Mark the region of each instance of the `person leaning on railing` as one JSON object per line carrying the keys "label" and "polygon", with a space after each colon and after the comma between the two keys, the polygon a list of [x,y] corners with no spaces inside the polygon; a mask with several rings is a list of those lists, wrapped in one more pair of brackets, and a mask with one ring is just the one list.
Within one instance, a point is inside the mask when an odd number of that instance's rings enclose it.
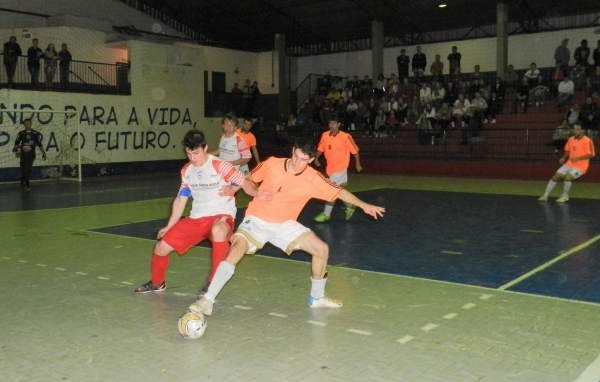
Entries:
{"label": "person leaning on railing", "polygon": [[15,74],[17,63],[19,57],[22,53],[20,46],[16,41],[16,36],[11,36],[8,42],[5,43],[3,51],[4,55],[3,61],[6,69],[7,75],[7,84],[9,88],[14,88],[14,84],[13,79]]}
{"label": "person leaning on railing", "polygon": [[70,52],[69,52],[67,48],[67,44],[63,43],[61,46],[61,50],[58,54],[59,61],[60,79],[60,83],[63,88],[68,88],[69,84],[70,65],[72,60],[72,56]]}
{"label": "person leaning on railing", "polygon": [[49,44],[46,49],[44,53],[44,67],[46,88],[47,90],[51,88],[57,68],[57,64],[58,56],[54,44]]}

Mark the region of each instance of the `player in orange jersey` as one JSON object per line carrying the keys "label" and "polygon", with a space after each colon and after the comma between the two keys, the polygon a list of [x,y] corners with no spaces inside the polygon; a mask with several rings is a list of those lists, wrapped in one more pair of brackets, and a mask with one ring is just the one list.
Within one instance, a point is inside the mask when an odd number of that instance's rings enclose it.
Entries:
{"label": "player in orange jersey", "polygon": [[[235,131],[238,135],[244,139],[247,145],[250,149],[253,157],[257,164],[261,162],[259,156],[257,149],[257,142],[256,138],[250,131],[253,126],[253,121],[249,118],[245,118],[241,129],[236,129]],[[247,163],[240,166],[240,171],[245,174],[250,173],[248,163]]]}
{"label": "player in orange jersey", "polygon": [[589,160],[595,156],[594,146],[592,140],[585,135],[585,131],[580,124],[575,124],[572,129],[573,136],[569,138],[565,146],[563,156],[558,160],[562,166],[557,171],[549,182],[545,192],[538,200],[546,202],[550,193],[559,181],[564,181],[563,194],[555,201],[558,203],[563,203],[569,200],[569,192],[573,180],[578,178],[586,172],[589,166]]}
{"label": "player in orange jersey", "polygon": [[[315,166],[320,166],[319,158],[323,153],[326,159],[326,172],[332,182],[342,187],[346,187],[348,176],[347,171],[350,160],[350,154],[353,154],[356,164],[356,169],[359,173],[362,169],[360,162],[359,150],[351,135],[345,132],[340,131],[341,124],[339,114],[333,113],[330,117],[328,124],[330,130],[323,133],[318,146],[314,162]],[[324,222],[329,220],[335,201],[326,203],[324,211],[313,219],[318,222]],[[345,213],[347,221],[351,218],[355,210],[356,206],[345,202],[346,208]]]}
{"label": "player in orange jersey", "polygon": [[302,250],[312,255],[311,266],[311,290],[308,302],[310,307],[340,308],[343,304],[325,296],[326,272],[329,250],[328,245],[309,229],[296,221],[305,205],[312,197],[328,201],[339,199],[357,206],[375,218],[383,216],[384,208],[365,203],[349,192],[334,184],[309,165],[314,159],[316,148],[313,142],[304,138],[298,138],[293,147],[291,158],[278,158],[272,157],[259,164],[246,178],[260,184],[259,191],[270,193],[271,199],[267,202],[256,197],[250,202],[243,220],[233,237],[231,246],[225,261],[221,262],[206,294],[190,306],[191,311],[211,316],[215,299],[223,287],[233,275],[237,264],[246,253],[254,253],[268,242],[290,255],[293,251]]}

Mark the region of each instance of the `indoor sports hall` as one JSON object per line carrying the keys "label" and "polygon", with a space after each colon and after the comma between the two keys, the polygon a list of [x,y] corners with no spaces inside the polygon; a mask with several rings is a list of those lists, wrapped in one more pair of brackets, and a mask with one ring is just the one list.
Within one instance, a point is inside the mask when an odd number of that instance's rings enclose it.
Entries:
{"label": "indoor sports hall", "polygon": [[[600,155],[600,8],[589,0],[551,2],[544,0],[421,0],[415,2],[335,0],[94,0],[0,0],[0,235],[0,381],[100,381],[201,381],[600,382]],[[328,171],[332,161],[347,167],[347,189],[365,202],[386,208],[384,216],[375,220],[358,208],[352,215],[339,200],[330,213],[321,200],[309,200],[297,219],[329,245],[326,297],[344,302],[340,309],[312,308],[322,273],[311,273],[310,255],[299,250],[288,256],[269,243],[256,254],[245,256],[217,298],[202,337],[186,340],[178,323],[204,287],[213,265],[211,242],[203,241],[182,255],[171,253],[163,291],[151,267],[158,232],[169,224],[174,199],[182,189],[182,167],[192,160],[183,143],[186,132],[198,137],[203,132],[209,152],[230,163],[246,158],[251,171],[270,157],[299,157],[292,146],[299,137],[313,140],[324,154],[310,165],[334,181],[344,170]],[[215,195],[229,167],[208,156],[217,181],[196,172],[184,196]],[[240,190],[237,197],[236,227],[242,223],[251,198]],[[328,155],[340,136],[348,149],[336,159]],[[183,216],[208,206],[188,200]],[[315,174],[315,188],[327,183]]]}

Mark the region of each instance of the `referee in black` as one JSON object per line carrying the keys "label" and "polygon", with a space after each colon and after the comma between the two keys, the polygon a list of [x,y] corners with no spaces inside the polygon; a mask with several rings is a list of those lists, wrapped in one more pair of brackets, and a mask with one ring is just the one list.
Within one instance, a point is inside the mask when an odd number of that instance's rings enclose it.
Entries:
{"label": "referee in black", "polygon": [[24,130],[22,130],[18,133],[13,150],[17,156],[20,156],[20,166],[22,174],[20,185],[22,191],[26,191],[30,190],[30,175],[36,155],[36,148],[38,146],[43,155],[42,158],[46,161],[46,155],[41,141],[42,137],[40,133],[32,129],[32,123],[31,119],[25,119],[23,122]]}

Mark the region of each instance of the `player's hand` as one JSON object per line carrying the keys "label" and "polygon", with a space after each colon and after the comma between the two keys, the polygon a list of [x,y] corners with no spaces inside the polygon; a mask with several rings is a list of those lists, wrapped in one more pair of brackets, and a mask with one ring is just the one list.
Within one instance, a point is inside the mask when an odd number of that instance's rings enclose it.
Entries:
{"label": "player's hand", "polygon": [[578,159],[580,158],[570,158],[570,161],[574,163],[580,160]]}
{"label": "player's hand", "polygon": [[357,164],[356,167],[357,172],[361,172],[363,168],[362,167],[360,164]]}
{"label": "player's hand", "polygon": [[315,160],[313,162],[315,166],[320,167],[321,165],[321,164],[319,160],[315,158]]}
{"label": "player's hand", "polygon": [[560,164],[564,164],[565,163],[565,159],[564,158],[560,158],[559,161]]}
{"label": "player's hand", "polygon": [[363,207],[363,211],[376,219],[379,217],[383,217],[384,211],[385,213],[385,208],[368,204]]}
{"label": "player's hand", "polygon": [[238,190],[240,188],[229,185],[224,185],[219,189],[218,194],[220,196],[227,196],[229,197],[228,201],[229,201],[234,198],[235,194]]}
{"label": "player's hand", "polygon": [[265,190],[259,190],[255,196],[255,197],[264,202],[270,202],[272,198],[272,194],[269,191]]}
{"label": "player's hand", "polygon": [[44,152],[42,156],[42,159],[45,160],[47,159],[47,156],[45,152]]}
{"label": "player's hand", "polygon": [[164,227],[159,230],[157,235],[157,239],[161,239],[164,235],[168,231],[169,227]]}

